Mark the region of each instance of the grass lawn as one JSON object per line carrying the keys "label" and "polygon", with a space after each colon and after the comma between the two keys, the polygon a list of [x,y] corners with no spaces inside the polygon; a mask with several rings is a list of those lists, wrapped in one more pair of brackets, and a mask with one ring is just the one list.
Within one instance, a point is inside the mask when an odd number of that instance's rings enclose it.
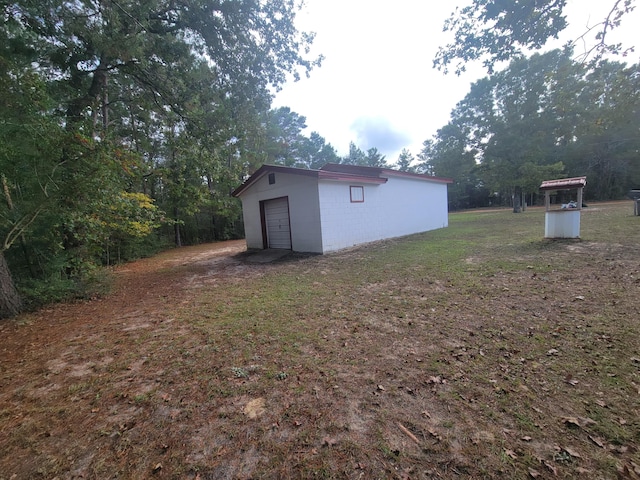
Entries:
{"label": "grass lawn", "polygon": [[[77,305],[61,305],[6,323],[0,332],[9,341],[0,354],[0,478],[414,478],[640,478],[640,333],[640,222],[630,201],[591,205],[582,212],[581,240],[544,240],[544,210],[535,208],[516,215],[507,210],[453,213],[448,228],[320,256],[294,255],[270,265],[254,266],[240,260],[227,265],[179,262],[180,250],[169,253],[178,259],[170,269],[163,263],[145,277],[132,275],[108,297]],[[136,301],[123,299],[137,285]]]}

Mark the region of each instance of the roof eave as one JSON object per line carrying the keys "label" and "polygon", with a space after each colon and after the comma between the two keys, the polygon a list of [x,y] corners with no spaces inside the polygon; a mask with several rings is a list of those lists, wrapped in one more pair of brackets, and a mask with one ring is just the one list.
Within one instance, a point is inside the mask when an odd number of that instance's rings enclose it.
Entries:
{"label": "roof eave", "polygon": [[257,182],[261,178],[269,173],[274,173],[278,172],[291,174],[318,177],[319,171],[317,170],[305,169],[290,167],[275,165],[270,165],[267,164],[263,165],[251,175],[238,187],[231,192],[231,196],[238,197],[251,186]]}
{"label": "roof eave", "polygon": [[577,177],[561,179],[543,181],[540,186],[539,189],[543,191],[562,190],[575,189],[584,188],[587,182],[586,180],[586,176],[581,177]]}

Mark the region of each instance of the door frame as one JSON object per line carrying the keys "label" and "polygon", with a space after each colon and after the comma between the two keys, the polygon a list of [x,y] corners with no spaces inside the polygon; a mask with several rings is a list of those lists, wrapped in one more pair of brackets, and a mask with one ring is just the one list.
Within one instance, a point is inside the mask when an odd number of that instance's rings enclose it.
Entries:
{"label": "door frame", "polygon": [[292,251],[293,242],[292,241],[292,236],[291,221],[289,205],[289,197],[285,195],[285,196],[271,198],[259,201],[260,215],[261,226],[263,243],[263,249],[269,249],[269,243],[267,230],[266,211],[265,205],[269,202],[275,200],[286,199],[287,203],[287,217],[289,225],[289,243]]}

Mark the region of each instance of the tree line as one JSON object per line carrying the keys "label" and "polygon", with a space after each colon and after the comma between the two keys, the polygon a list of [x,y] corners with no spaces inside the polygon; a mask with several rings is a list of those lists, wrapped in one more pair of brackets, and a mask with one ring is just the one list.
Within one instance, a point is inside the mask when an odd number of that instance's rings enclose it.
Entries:
{"label": "tree line", "polygon": [[453,109],[449,122],[422,145],[420,169],[429,173],[453,178],[456,182],[449,187],[450,207],[456,209],[483,206],[491,204],[508,205],[514,202],[536,203],[538,188],[542,180],[586,175],[588,183],[584,199],[601,200],[623,198],[627,191],[640,186],[640,66],[604,60],[594,65],[575,60],[571,48],[514,59],[504,70],[473,83],[468,94]]}

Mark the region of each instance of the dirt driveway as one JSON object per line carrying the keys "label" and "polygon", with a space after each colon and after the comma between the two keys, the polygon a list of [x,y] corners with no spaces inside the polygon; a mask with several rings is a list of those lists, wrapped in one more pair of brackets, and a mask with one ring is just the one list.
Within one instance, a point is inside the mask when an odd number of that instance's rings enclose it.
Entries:
{"label": "dirt driveway", "polygon": [[4,340],[0,355],[4,372],[17,363],[32,363],[24,360],[35,355],[48,359],[47,347],[57,344],[61,340],[78,336],[80,332],[90,328],[93,335],[109,332],[117,325],[122,332],[146,328],[161,319],[167,303],[186,301],[189,289],[205,283],[214,283],[230,277],[237,278],[254,273],[258,274],[261,266],[246,261],[246,244],[244,240],[236,240],[170,250],[156,256],[119,266],[113,270],[114,286],[112,293],[104,297],[77,303],[55,305],[23,317],[16,322],[0,323],[0,334]]}
{"label": "dirt driveway", "polygon": [[[154,257],[119,266],[113,270],[114,284],[112,294],[82,302],[55,305],[10,321],[0,323],[1,346],[0,351],[0,410],[4,423],[0,436],[0,449],[12,454],[0,456],[0,478],[32,478],[33,472],[41,472],[41,478],[51,478],[59,469],[70,471],[70,478],[82,478],[96,453],[82,446],[88,444],[79,432],[93,430],[97,427],[111,435],[135,421],[137,409],[133,399],[128,409],[117,408],[115,403],[105,410],[104,406],[86,411],[83,392],[90,383],[103,376],[111,375],[114,381],[113,388],[131,399],[142,398],[155,384],[157,372],[142,373],[145,356],[141,345],[140,362],[128,365],[113,377],[113,371],[121,358],[125,358],[127,345],[136,345],[136,338],[153,331],[153,337],[161,343],[163,336],[183,335],[185,344],[198,341],[186,326],[176,327],[169,313],[181,304],[186,304],[200,287],[227,281],[239,282],[248,276],[259,275],[269,266],[252,260],[247,253],[244,239],[171,250]],[[65,398],[71,400],[67,411],[51,411],[48,425],[39,424],[28,412],[38,413],[59,404]],[[72,466],[49,464],[54,455],[62,447],[74,452]],[[34,456],[29,440],[34,434],[43,439],[37,446],[39,454]],[[84,448],[86,454],[78,458],[76,453]],[[65,438],[65,445],[59,445],[59,438]]]}

